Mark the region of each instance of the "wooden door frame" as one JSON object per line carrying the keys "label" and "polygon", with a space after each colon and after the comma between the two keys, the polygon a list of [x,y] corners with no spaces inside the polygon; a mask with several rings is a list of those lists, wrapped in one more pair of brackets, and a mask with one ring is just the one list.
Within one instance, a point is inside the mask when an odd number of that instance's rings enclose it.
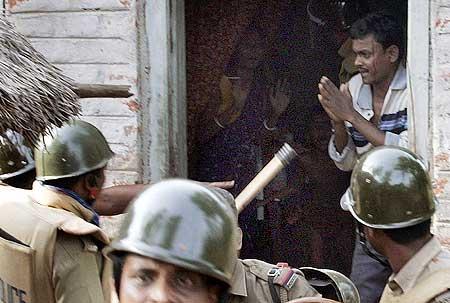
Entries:
{"label": "wooden door frame", "polygon": [[[411,122],[409,130],[409,139],[411,149],[417,153],[426,161],[432,161],[433,152],[432,147],[431,125],[432,121],[431,116],[431,90],[430,81],[431,77],[430,40],[430,1],[426,1],[408,0],[408,39],[407,43],[408,47],[407,61],[408,75],[408,86],[411,102],[408,115]],[[432,163],[429,163],[429,167],[432,168]]]}
{"label": "wooden door frame", "polygon": [[151,1],[142,1],[143,18],[141,24],[141,35],[138,32],[140,60],[140,93],[142,101],[141,130],[140,146],[142,151],[142,160],[143,164],[142,177],[144,182],[153,182],[170,177],[187,177],[187,147],[186,122],[187,118],[186,109],[186,65],[184,0],[153,0]]}

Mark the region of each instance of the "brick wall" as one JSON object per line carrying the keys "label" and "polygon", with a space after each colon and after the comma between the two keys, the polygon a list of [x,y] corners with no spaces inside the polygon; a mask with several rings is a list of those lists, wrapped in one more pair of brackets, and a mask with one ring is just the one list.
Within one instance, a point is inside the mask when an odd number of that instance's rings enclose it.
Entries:
{"label": "brick wall", "polygon": [[[15,24],[18,30],[28,38],[36,48],[46,56],[48,60],[56,65],[68,76],[81,83],[110,84],[128,84],[132,86],[132,92],[136,93],[137,77],[136,30],[136,12],[134,0],[32,0],[6,0],[7,15]],[[83,118],[97,126],[105,135],[116,155],[108,167],[107,184],[129,183],[140,179],[139,155],[137,139],[139,105],[136,96],[126,99],[82,99]]]}
{"label": "brick wall", "polygon": [[434,177],[436,192],[440,201],[440,206],[437,216],[436,231],[441,237],[442,241],[446,246],[450,247],[450,0],[431,0],[431,17],[430,21],[431,47],[431,103],[430,108],[433,157],[432,161],[434,169]]}

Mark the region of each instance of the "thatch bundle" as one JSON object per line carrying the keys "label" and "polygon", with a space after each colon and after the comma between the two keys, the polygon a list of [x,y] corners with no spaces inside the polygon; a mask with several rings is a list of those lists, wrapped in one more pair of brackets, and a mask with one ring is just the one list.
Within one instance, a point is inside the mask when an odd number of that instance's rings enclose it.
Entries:
{"label": "thatch bundle", "polygon": [[8,128],[21,134],[32,143],[52,124],[58,126],[73,117],[78,115],[81,110],[77,95],[74,91],[74,83],[59,70],[48,62],[43,55],[36,51],[26,39],[14,29],[11,23],[0,17],[0,132],[4,133]]}

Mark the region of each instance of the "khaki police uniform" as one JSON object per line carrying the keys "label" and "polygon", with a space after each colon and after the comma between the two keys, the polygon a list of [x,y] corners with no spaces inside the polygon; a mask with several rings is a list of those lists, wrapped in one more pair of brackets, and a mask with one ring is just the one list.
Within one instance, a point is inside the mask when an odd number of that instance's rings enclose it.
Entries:
{"label": "khaki police uniform", "polygon": [[450,302],[450,253],[442,248],[438,240],[434,236],[430,241],[421,248],[402,268],[397,274],[393,274],[389,279],[389,281],[384,290],[380,303],[446,303]]}
{"label": "khaki police uniform", "polygon": [[[15,249],[19,252],[28,249],[29,263],[32,269],[13,268],[5,272],[5,277],[1,277],[3,284],[17,289],[9,277],[14,276],[14,272],[32,272],[32,278],[28,286],[30,289],[11,293],[27,293],[24,302],[41,303],[109,302],[110,286],[110,267],[104,264],[101,252],[102,247],[109,243],[108,237],[97,226],[87,222],[92,219],[93,213],[83,207],[76,201],[65,194],[53,191],[35,182],[32,191],[23,190],[0,184],[1,209],[0,216],[0,228],[13,237],[13,241],[7,240],[2,237],[1,242],[8,245],[7,249]],[[0,251],[0,265],[14,264],[14,260],[4,260]],[[11,298],[8,302],[18,302],[17,299]],[[4,283],[3,278],[8,279],[8,283]],[[1,250],[7,246],[0,246]]]}
{"label": "khaki police uniform", "polygon": [[303,274],[300,270],[287,268],[280,268],[274,265],[258,260],[251,259],[243,260],[239,259],[234,270],[231,287],[229,291],[228,303],[269,303],[276,302],[273,297],[279,298],[279,302],[283,303],[297,298],[308,297],[313,297],[320,296],[318,292],[306,281]]}

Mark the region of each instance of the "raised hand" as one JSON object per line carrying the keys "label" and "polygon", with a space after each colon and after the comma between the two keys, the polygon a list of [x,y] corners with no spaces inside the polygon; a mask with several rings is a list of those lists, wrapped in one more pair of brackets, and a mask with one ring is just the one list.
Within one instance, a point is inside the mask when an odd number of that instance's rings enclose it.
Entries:
{"label": "raised hand", "polygon": [[278,79],[276,86],[271,87],[269,91],[269,97],[271,106],[273,111],[277,117],[281,116],[286,110],[289,104],[290,100],[288,87],[289,85],[287,79],[280,79],[279,81]]}
{"label": "raised hand", "polygon": [[352,98],[349,91],[348,85],[342,84],[339,90],[334,83],[326,77],[322,77],[319,84],[319,90],[320,94],[318,95],[319,101],[327,113],[333,121],[338,122],[347,121],[351,121],[355,114],[355,110],[353,107]]}

